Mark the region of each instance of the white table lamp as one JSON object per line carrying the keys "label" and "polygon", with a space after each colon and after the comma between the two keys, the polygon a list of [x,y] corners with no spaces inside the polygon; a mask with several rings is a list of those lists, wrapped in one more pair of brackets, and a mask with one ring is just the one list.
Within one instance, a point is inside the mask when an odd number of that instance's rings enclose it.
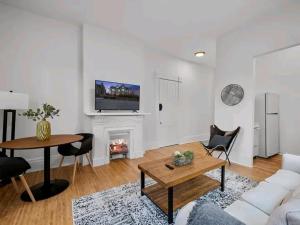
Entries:
{"label": "white table lamp", "polygon": [[10,92],[0,91],[0,109],[15,110],[29,109],[28,108],[29,101],[29,97],[27,94]]}

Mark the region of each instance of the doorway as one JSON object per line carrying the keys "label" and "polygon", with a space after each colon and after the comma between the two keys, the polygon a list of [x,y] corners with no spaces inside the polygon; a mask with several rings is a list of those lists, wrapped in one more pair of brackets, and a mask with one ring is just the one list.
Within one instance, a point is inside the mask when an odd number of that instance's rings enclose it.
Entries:
{"label": "doorway", "polygon": [[179,89],[180,81],[170,79],[160,78],[158,79],[159,91],[158,98],[159,104],[158,127],[158,133],[159,147],[163,147],[172,145],[179,144],[179,134],[178,136],[179,121],[178,117],[179,113]]}

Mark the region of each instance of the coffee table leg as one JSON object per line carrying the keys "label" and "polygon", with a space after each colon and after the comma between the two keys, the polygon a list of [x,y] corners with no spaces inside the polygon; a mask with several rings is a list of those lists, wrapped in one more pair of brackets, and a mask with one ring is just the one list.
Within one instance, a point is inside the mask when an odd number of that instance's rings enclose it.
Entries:
{"label": "coffee table leg", "polygon": [[225,166],[222,166],[221,169],[221,191],[223,192],[225,188]]}
{"label": "coffee table leg", "polygon": [[143,196],[144,195],[143,190],[145,187],[145,176],[144,172],[141,171],[141,196]]}
{"label": "coffee table leg", "polygon": [[173,223],[173,187],[169,187],[171,188],[168,188],[168,223],[171,224]]}

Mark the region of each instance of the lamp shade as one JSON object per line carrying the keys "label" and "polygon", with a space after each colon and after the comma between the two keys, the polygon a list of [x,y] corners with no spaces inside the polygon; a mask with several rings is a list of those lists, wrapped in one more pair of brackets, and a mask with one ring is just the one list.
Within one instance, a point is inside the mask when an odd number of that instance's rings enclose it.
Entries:
{"label": "lamp shade", "polygon": [[0,109],[10,109],[15,110],[28,109],[29,100],[29,96],[27,94],[19,93],[12,92],[0,91]]}

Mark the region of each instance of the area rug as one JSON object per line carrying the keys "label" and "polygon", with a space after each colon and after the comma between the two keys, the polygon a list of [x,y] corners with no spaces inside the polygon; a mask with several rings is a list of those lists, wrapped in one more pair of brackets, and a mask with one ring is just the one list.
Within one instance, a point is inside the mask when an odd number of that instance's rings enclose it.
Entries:
{"label": "area rug", "polygon": [[[77,199],[73,199],[72,203],[73,215],[73,221],[74,225],[155,225],[168,225],[167,216],[145,196],[140,196],[140,182],[136,182],[134,183],[130,183],[117,187],[103,191],[94,193],[90,195],[84,196]],[[206,201],[211,202],[223,208],[224,208],[231,204],[236,200],[246,191],[255,187],[258,183],[230,171],[226,171],[225,187],[225,191],[221,192],[219,188],[201,197],[196,201]],[[220,170],[218,169],[205,174],[211,177],[220,180]],[[146,184],[151,184],[155,182],[152,179],[147,179]],[[177,212],[174,212],[174,219],[175,217]]]}

